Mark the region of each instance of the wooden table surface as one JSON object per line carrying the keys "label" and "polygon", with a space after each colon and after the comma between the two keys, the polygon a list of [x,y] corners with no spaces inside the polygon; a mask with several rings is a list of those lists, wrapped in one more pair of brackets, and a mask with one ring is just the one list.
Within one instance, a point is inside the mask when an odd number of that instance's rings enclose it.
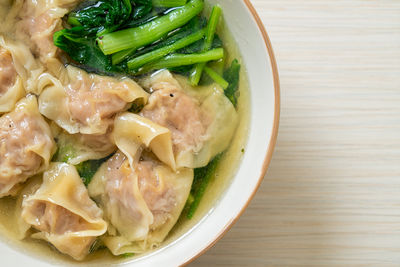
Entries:
{"label": "wooden table surface", "polygon": [[279,66],[282,100],[281,124],[277,145],[270,168],[257,194],[249,207],[238,222],[219,243],[189,266],[367,266],[400,266],[400,0],[252,0],[264,23],[271,38]]}

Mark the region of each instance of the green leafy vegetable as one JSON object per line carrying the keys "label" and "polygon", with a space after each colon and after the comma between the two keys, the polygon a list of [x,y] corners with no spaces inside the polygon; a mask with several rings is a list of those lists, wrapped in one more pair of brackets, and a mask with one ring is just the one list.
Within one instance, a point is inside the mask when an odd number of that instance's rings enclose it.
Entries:
{"label": "green leafy vegetable", "polygon": [[80,64],[80,67],[90,72],[101,73],[99,74],[105,73],[103,74],[111,73],[117,71],[117,68],[111,64],[111,58],[103,54],[98,47],[95,41],[95,38],[89,38],[91,33],[81,26],[68,29],[64,29],[55,33],[53,39],[55,45],[63,50],[68,54],[70,58]]}
{"label": "green leafy vegetable", "polygon": [[[122,24],[129,20],[131,15],[132,9],[132,5],[130,0],[103,0],[99,1],[92,1],[84,2],[84,6],[79,7],[73,12],[69,13],[67,21],[70,25],[77,26],[82,26],[86,29],[91,29],[89,30],[97,29],[97,34],[103,34],[107,32],[111,32],[118,28]],[[150,3],[150,10],[151,8],[151,1]]]}
{"label": "green leafy vegetable", "polygon": [[223,56],[225,57],[220,60],[212,62],[211,62],[207,65],[214,70],[220,75],[222,76],[225,68],[226,62],[226,56]]}
{"label": "green leafy vegetable", "polygon": [[187,209],[187,218],[189,219],[193,218],[194,214],[196,211],[210,181],[215,175],[215,172],[221,159],[222,155],[223,154],[219,154],[206,166],[202,168],[198,168],[194,170],[194,179],[189,198],[187,204],[186,203]]}
{"label": "green leafy vegetable", "polygon": [[81,163],[75,166],[85,186],[89,186],[88,185],[97,171],[100,167],[109,157],[107,157],[102,159],[96,160],[89,160]]}
{"label": "green leafy vegetable", "polygon": [[82,2],[75,10],[68,14],[67,23],[73,26],[82,26],[88,29],[97,29],[97,35],[100,35],[115,31],[117,29],[129,27],[132,25],[138,26],[147,22],[152,18],[164,10],[162,9],[152,10],[152,0],[90,0]]}
{"label": "green leafy vegetable", "polygon": [[[81,163],[75,166],[82,180],[86,186],[88,185],[96,172],[101,165],[103,163],[110,158],[111,155],[104,158],[96,160],[89,160]],[[76,148],[71,144],[64,144],[59,146],[57,150],[52,159],[53,162],[60,162],[69,163],[69,161],[77,156]]]}
{"label": "green leafy vegetable", "polygon": [[[55,33],[53,37],[55,45],[65,51],[69,55],[70,63],[92,73],[114,75],[118,73],[125,73],[129,75],[141,75],[156,70],[166,68],[172,71],[190,76],[193,85],[197,85],[201,79],[202,83],[208,83],[212,79],[223,87],[228,98],[236,105],[238,77],[235,78],[235,64],[222,77],[220,69],[225,65],[224,54],[221,40],[215,32],[222,12],[221,8],[217,5],[213,7],[209,21],[199,15],[204,6],[204,0],[89,0],[84,2],[67,15],[67,23],[72,26]],[[201,76],[207,62],[211,63],[206,70],[207,76]],[[140,106],[132,105],[132,111],[137,113]],[[219,64],[213,64],[216,60]]]}
{"label": "green leafy vegetable", "polygon": [[205,20],[198,16],[193,17],[187,24],[180,28],[169,33],[168,34],[165,39],[162,38],[156,42],[148,46],[140,48],[136,52],[135,48],[131,49],[123,50],[125,51],[118,52],[112,55],[112,61],[113,65],[118,64],[126,59],[131,59],[153,51],[173,44],[179,40],[186,37],[191,34],[192,34],[201,29],[205,26]]}
{"label": "green leafy vegetable", "polygon": [[204,37],[204,33],[203,29],[198,31],[182,39],[178,40],[172,44],[152,51],[142,55],[134,58],[127,62],[127,65],[130,70],[137,70],[144,65],[148,63],[152,62],[165,56],[177,50],[197,41]]}
{"label": "green leafy vegetable", "polygon": [[[177,51],[178,53],[187,54],[200,53],[203,51],[204,41],[202,40],[200,40],[188,46]],[[221,39],[216,35],[212,45],[211,49],[220,48],[222,48],[223,47]]]}
{"label": "green leafy vegetable", "polygon": [[96,36],[114,31],[131,21],[148,15],[152,9],[152,0],[136,0],[131,2],[131,0],[101,0],[99,1],[86,1],[72,12],[68,14],[67,22],[73,27],[64,29],[55,33],[53,39],[55,45],[66,52],[72,60],[78,63],[81,68],[93,73],[112,75],[113,73],[125,71],[121,66],[116,67],[112,65],[111,57],[104,55],[97,45]]}
{"label": "green leafy vegetable", "polygon": [[232,103],[236,108],[238,100],[239,94],[239,90],[238,92],[239,84],[240,70],[241,66],[238,61],[239,60],[235,59],[227,70],[224,71],[223,77],[229,84],[229,85],[224,91],[224,92],[226,96]]}
{"label": "green leafy vegetable", "polygon": [[153,6],[158,7],[176,7],[181,6],[186,4],[187,0],[152,0],[153,4]]}
{"label": "green leafy vegetable", "polygon": [[55,154],[53,155],[52,160],[54,162],[64,162],[66,163],[71,159],[75,157],[76,157],[76,151],[73,145],[69,144],[62,146],[58,147],[58,148]]}
{"label": "green leafy vegetable", "polygon": [[134,102],[131,107],[128,111],[136,114],[140,112],[143,109],[144,105],[137,103]]}
{"label": "green leafy vegetable", "polygon": [[[196,16],[183,27],[169,34],[165,40],[161,39],[155,43],[140,49],[135,52],[135,49],[130,49],[119,52],[112,55],[112,60],[113,64],[118,64],[126,58],[131,59],[153,51],[173,44],[179,40],[202,29],[206,25],[206,21],[202,18],[198,16]],[[182,49],[180,49],[178,53],[182,53]],[[199,50],[191,53],[196,53],[201,51]],[[199,41],[197,42],[203,43],[203,41]]]}
{"label": "green leafy vegetable", "polygon": [[132,20],[136,20],[142,18],[144,18],[151,12],[152,8],[152,1],[150,0],[134,0],[135,6],[135,8],[132,15]]}
{"label": "green leafy vegetable", "polygon": [[[201,53],[203,45],[204,45],[204,40],[200,40],[184,48],[177,50],[176,53],[183,54],[192,54]],[[176,73],[180,74],[184,76],[190,76],[192,70],[194,66],[192,65],[181,65],[183,66],[174,67],[170,67],[169,70]],[[222,48],[222,42],[216,34],[213,44],[212,49],[218,48]],[[217,62],[223,61],[225,57],[225,53],[223,58],[219,60],[210,62],[210,64]]]}
{"label": "green leafy vegetable", "polygon": [[140,26],[149,22],[161,16],[165,15],[168,11],[170,9],[166,8],[153,7],[153,8],[149,13],[145,14],[146,13],[141,14],[141,17],[136,19],[132,19],[123,24],[120,29],[126,29]]}
{"label": "green leafy vegetable", "polygon": [[[205,40],[202,52],[205,52],[211,49],[213,42],[216,30],[222,11],[221,7],[217,5],[213,7],[207,27],[206,37]],[[201,64],[196,64],[196,66],[194,67],[190,76],[190,81],[192,85],[196,86],[199,82],[204,68],[206,64],[204,63],[199,63]]]}
{"label": "green leafy vegetable", "polygon": [[224,90],[228,88],[229,84],[227,81],[216,72],[210,68],[206,66],[205,68],[204,66],[204,71],[218,84],[224,89]]}
{"label": "green leafy vegetable", "polygon": [[203,0],[190,0],[186,5],[175,9],[163,16],[155,19],[139,27],[127,29],[106,34],[98,38],[98,45],[105,55],[109,55],[127,49],[136,49],[149,44],[158,40],[171,31],[184,25],[191,20],[191,19],[202,11],[204,5]]}
{"label": "green leafy vegetable", "polygon": [[[206,22],[204,18],[197,16],[191,20],[184,26],[177,30],[169,34],[166,39],[161,39],[157,42],[148,46],[142,48],[136,51],[130,58],[131,59],[161,48],[171,45],[180,40],[190,35],[203,29],[206,24]],[[182,49],[178,49],[179,53],[181,53]],[[200,52],[199,50],[195,52],[190,52],[193,53]],[[197,42],[202,42],[201,40]]]}
{"label": "green leafy vegetable", "polygon": [[188,65],[192,65],[198,63],[221,59],[224,55],[224,50],[221,48],[217,48],[204,53],[196,54],[171,54],[156,62],[147,64],[140,69],[141,70],[135,74],[141,74],[156,70],[167,68],[171,68]]}

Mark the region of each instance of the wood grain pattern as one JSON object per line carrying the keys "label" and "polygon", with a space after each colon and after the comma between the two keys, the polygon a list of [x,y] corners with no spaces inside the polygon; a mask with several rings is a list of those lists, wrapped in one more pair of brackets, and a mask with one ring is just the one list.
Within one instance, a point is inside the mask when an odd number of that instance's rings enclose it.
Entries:
{"label": "wood grain pattern", "polygon": [[266,27],[273,44],[280,72],[282,95],[281,125],[276,151],[266,178],[251,205],[231,231],[213,248],[189,266],[400,266],[400,0],[252,0]]}

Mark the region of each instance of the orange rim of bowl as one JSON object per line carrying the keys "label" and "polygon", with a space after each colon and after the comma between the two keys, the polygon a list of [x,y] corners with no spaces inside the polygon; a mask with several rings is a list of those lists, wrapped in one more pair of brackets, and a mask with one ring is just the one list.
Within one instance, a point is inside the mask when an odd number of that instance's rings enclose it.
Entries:
{"label": "orange rim of bowl", "polygon": [[250,196],[248,200],[239,213],[235,218],[231,220],[212,242],[193,257],[180,266],[184,266],[189,264],[198,258],[217,243],[233,226],[244,212],[249,205],[251,201],[254,197],[261,184],[270,164],[275,147],[277,139],[279,126],[280,114],[280,86],[278,70],[276,59],[273,50],[272,45],[266,30],[263,23],[254,7],[249,0],[243,0],[243,1],[251,13],[263,37],[270,59],[272,70],[275,94],[274,120],[272,134],[269,143],[269,147],[266,155],[258,182],[254,190]]}

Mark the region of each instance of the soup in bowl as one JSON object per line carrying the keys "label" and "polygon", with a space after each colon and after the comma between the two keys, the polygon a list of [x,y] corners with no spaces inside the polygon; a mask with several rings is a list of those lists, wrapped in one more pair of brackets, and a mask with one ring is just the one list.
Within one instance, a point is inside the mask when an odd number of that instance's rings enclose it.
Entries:
{"label": "soup in bowl", "polygon": [[248,2],[191,0],[187,1],[136,1],[116,0],[88,1],[66,0],[52,1],[14,0],[3,3],[0,7],[5,19],[0,28],[0,113],[0,213],[1,251],[7,252],[6,261],[10,264],[106,264],[130,262],[135,265],[179,265],[189,261],[214,243],[239,216],[259,185],[270,160],[277,132],[279,113],[278,77],[271,47],[259,20]]}

